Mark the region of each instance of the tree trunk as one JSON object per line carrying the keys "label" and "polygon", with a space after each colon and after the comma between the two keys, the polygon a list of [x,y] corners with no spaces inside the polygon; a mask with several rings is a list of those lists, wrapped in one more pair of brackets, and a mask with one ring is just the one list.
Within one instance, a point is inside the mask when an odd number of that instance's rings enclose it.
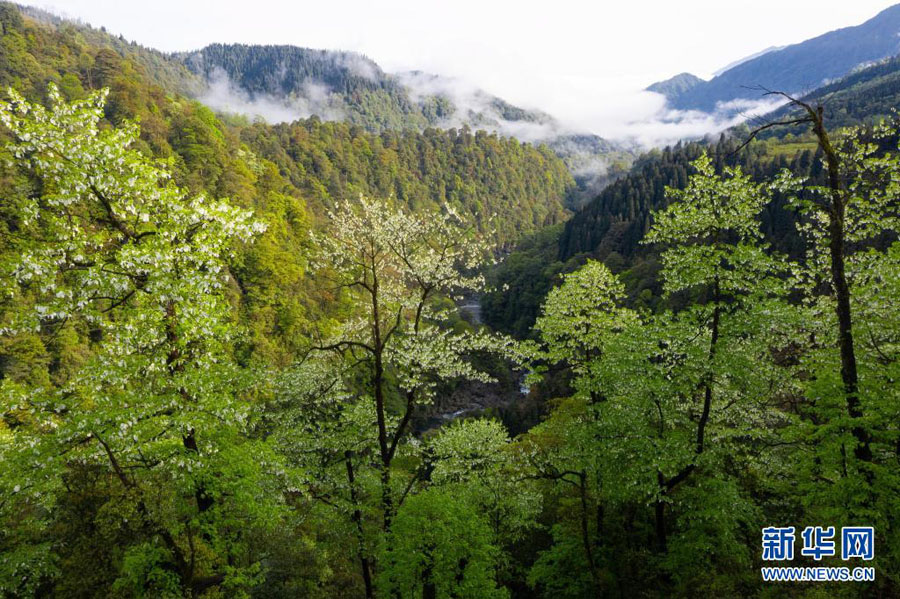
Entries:
{"label": "tree trunk", "polygon": [[[845,394],[847,410],[851,418],[857,419],[863,416],[858,393],[858,373],[852,329],[852,313],[849,288],[845,271],[845,226],[844,222],[846,209],[845,196],[839,170],[839,158],[831,143],[824,125],[823,109],[820,105],[816,111],[808,110],[813,121],[813,128],[826,159],[831,202],[829,208],[829,248],[832,285],[835,293],[841,363],[841,376]],[[858,425],[853,427],[852,432],[858,443],[853,453],[860,460],[868,462],[872,460],[869,435],[865,428]]]}
{"label": "tree trunk", "polygon": [[357,554],[360,561],[365,589],[365,598],[372,599],[374,595],[369,561],[365,553],[364,534],[362,524],[362,517],[355,485],[355,478],[352,463],[352,451],[346,450],[344,456],[345,456],[346,468],[350,492],[351,502],[354,508],[351,518],[355,525],[358,545],[357,548]]}
{"label": "tree trunk", "polygon": [[662,498],[666,491],[667,484],[661,472],[657,472],[658,484],[660,488],[660,495],[655,502],[655,533],[656,549],[657,553],[661,555],[666,553],[667,549],[667,539],[665,519],[665,503]]}
{"label": "tree trunk", "polygon": [[423,553],[426,563],[422,576],[423,584],[422,599],[437,599],[437,592],[436,585],[433,578],[433,553],[434,547],[428,545]]}
{"label": "tree trunk", "polygon": [[708,359],[710,369],[705,378],[704,389],[704,403],[697,430],[696,454],[700,454],[704,451],[705,435],[705,429],[709,420],[713,398],[713,384],[714,380],[713,363],[715,359],[720,331],[721,305],[721,291],[718,274],[714,279],[713,298],[714,303]]}
{"label": "tree trunk", "polygon": [[393,505],[390,487],[390,470],[392,459],[386,421],[386,413],[384,393],[384,341],[381,329],[379,291],[379,282],[376,268],[373,263],[371,269],[373,280],[371,287],[372,327],[374,353],[373,386],[373,393],[375,398],[379,448],[381,467],[382,502],[383,516],[383,528],[385,532],[389,531],[393,513]]}
{"label": "tree trunk", "polygon": [[582,541],[585,551],[585,555],[590,571],[593,589],[596,595],[599,591],[599,580],[589,532],[589,513],[587,497],[586,480],[586,475],[583,471],[579,473],[579,488],[581,507],[581,527]]}

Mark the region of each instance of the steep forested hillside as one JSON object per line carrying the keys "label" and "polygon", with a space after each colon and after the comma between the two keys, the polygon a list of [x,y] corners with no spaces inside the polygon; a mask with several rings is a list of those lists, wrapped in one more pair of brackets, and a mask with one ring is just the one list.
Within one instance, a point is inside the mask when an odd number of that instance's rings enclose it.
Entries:
{"label": "steep forested hillside", "polygon": [[277,361],[290,360],[298,331],[309,324],[319,308],[304,274],[307,264],[295,249],[306,245],[308,232],[318,226],[326,211],[363,193],[384,199],[392,196],[413,210],[453,206],[480,230],[489,230],[496,245],[509,245],[524,233],[565,218],[563,203],[573,182],[564,164],[548,150],[482,132],[436,130],[372,133],[351,124],[321,122],[316,118],[276,127],[239,118],[223,121],[206,107],[153,83],[168,81],[167,73],[182,73],[165,60],[160,68],[152,71],[146,59],[156,54],[89,29],[61,23],[51,26],[25,18],[13,5],[1,4],[3,33],[0,43],[0,84],[22,91],[28,98],[44,101],[48,82],[55,81],[66,98],[81,99],[92,89],[111,89],[105,112],[107,122],[118,125],[127,119],[139,119],[142,151],[172,161],[176,182],[194,191],[204,191],[215,197],[229,197],[242,207],[253,207],[270,225],[269,232],[234,265],[236,280],[246,292],[243,299],[254,334],[246,355]]}
{"label": "steep forested hillside", "polygon": [[[739,164],[756,179],[770,178],[786,167],[799,174],[816,176],[821,169],[812,149],[802,149],[794,155],[784,151],[774,141],[771,149],[761,143],[738,155],[732,155],[738,144],[736,140],[723,138],[716,144],[693,142],[648,153],[637,162],[629,175],[612,184],[566,223],[559,242],[559,258],[565,261],[577,254],[589,253],[602,259],[612,251],[629,258],[639,251],[639,244],[651,225],[650,214],[666,206],[665,187],[683,188],[689,176],[689,164],[705,151],[710,152],[720,170],[727,164]],[[780,205],[765,213],[763,225],[780,248],[793,253],[790,241],[784,238],[785,231],[793,231],[790,213],[778,210]]]}
{"label": "steep forested hillside", "polygon": [[737,65],[708,81],[686,87],[679,93],[671,93],[677,90],[667,88],[669,103],[673,108],[700,110],[713,113],[719,103],[727,103],[738,99],[759,100],[759,93],[752,88],[759,86],[795,94],[802,94],[844,76],[857,66],[890,57],[900,52],[900,40],[897,35],[900,30],[900,5],[889,8],[862,24],[833,31],[809,40],[772,51]]}
{"label": "steep forested hillside", "polygon": [[[864,124],[873,124],[891,116],[900,104],[900,58],[891,58],[858,70],[851,74],[800,97],[802,101],[815,105],[821,104],[824,108],[825,116],[833,128],[856,126]],[[777,137],[782,138],[786,135],[801,136],[806,133],[802,127],[781,127],[764,131],[761,137]],[[768,121],[790,120],[800,114],[796,107],[786,106],[764,117]]]}
{"label": "steep forested hillside", "polygon": [[373,135],[350,125],[312,119],[288,125],[268,126],[257,124],[240,130],[241,137],[259,156],[276,164],[292,184],[308,198],[330,205],[361,193],[379,197],[393,196],[413,210],[452,207],[489,229],[500,245],[509,244],[521,234],[563,220],[565,212],[560,202],[572,184],[572,179],[560,161],[545,147],[538,148],[482,131],[427,129],[421,133],[406,131]]}
{"label": "steep forested hillside", "polygon": [[[668,206],[667,188],[682,189],[691,175],[691,163],[706,151],[710,154],[718,171],[728,166],[739,165],[756,180],[771,179],[784,169],[819,180],[823,171],[814,150],[803,145],[795,152],[793,147],[776,141],[756,143],[734,155],[739,142],[723,137],[715,144],[692,142],[649,152],[638,160],[629,174],[611,184],[560,227],[542,232],[524,241],[494,272],[497,288],[511,291],[490,293],[484,300],[485,321],[501,330],[520,335],[527,335],[536,317],[544,296],[561,273],[577,268],[587,259],[601,260],[623,278],[630,301],[637,305],[654,306],[662,292],[657,277],[659,267],[656,248],[641,243],[652,224],[652,214]],[[774,193],[771,202],[760,215],[761,225],[767,241],[780,251],[795,257],[802,252],[803,245],[795,230],[795,214],[787,209],[784,194]]]}
{"label": "steep forested hillside", "polygon": [[[86,27],[30,20],[11,4],[0,8],[0,135],[0,597],[31,599],[548,599],[741,597],[802,599],[900,597],[900,302],[900,118],[874,122],[885,106],[866,92],[893,92],[891,66],[862,73],[835,95],[845,116],[868,125],[835,131],[812,109],[808,131],[788,130],[742,144],[749,131],[650,152],[567,223],[562,203],[574,180],[552,149],[467,127],[380,129],[312,117],[276,125],[215,111],[179,91],[197,79],[168,58]],[[298,55],[302,68],[334,71],[336,55]],[[347,71],[332,83],[368,90],[343,57]],[[518,119],[517,108],[498,102],[495,109]]]}
{"label": "steep forested hillside", "polygon": [[213,44],[195,52],[177,55],[193,71],[209,78],[217,69],[221,69],[241,87],[252,93],[277,93],[288,95],[301,89],[304,82],[310,79],[323,83],[340,94],[353,94],[359,91],[391,86],[391,82],[376,63],[361,55],[345,52],[306,49],[293,46],[258,46]]}
{"label": "steep forested hillside", "polygon": [[[177,55],[187,67],[211,84],[225,84],[223,92],[235,94],[246,93],[250,102],[267,97],[288,106],[296,105],[296,116],[320,115],[348,121],[376,132],[390,129],[421,128],[437,120],[449,108],[437,98],[429,99],[420,105],[413,101],[404,87],[395,79],[386,75],[377,64],[365,57],[354,53],[308,49],[291,46],[256,46],[215,44],[198,51]],[[220,107],[228,109],[227,98],[222,98]]]}
{"label": "steep forested hillside", "polygon": [[[71,60],[73,52],[78,60],[79,67],[84,69],[89,86],[91,82],[89,55],[82,56],[82,48],[85,44],[95,48],[109,48],[142,68],[143,74],[151,81],[166,90],[189,96],[200,93],[204,85],[203,80],[191,72],[182,64],[159,51],[110,34],[102,27],[98,28],[61,18],[49,12],[30,6],[23,6],[3,1],[2,6],[4,17],[12,22],[12,31],[21,31],[18,24],[22,15],[34,21],[58,31],[61,35],[55,42],[47,45],[30,40],[27,51],[38,59],[38,63],[52,69],[61,60]],[[42,36],[40,32],[27,28],[27,34]],[[11,38],[8,50],[15,53],[16,49]],[[58,53],[56,42],[64,45]],[[30,82],[28,78],[21,83],[26,84]]]}
{"label": "steep forested hillside", "polygon": [[633,158],[632,148],[590,134],[570,131],[551,116],[536,110],[527,110],[453,79],[416,71],[387,75],[372,59],[353,53],[310,49],[293,46],[257,46],[216,44],[197,51],[175,55],[193,72],[206,81],[208,88],[197,96],[214,108],[230,112],[243,111],[260,115],[270,120],[290,121],[299,116],[317,115],[325,119],[353,123],[375,133],[391,130],[422,130],[427,127],[452,128],[468,127],[516,137],[532,143],[546,143],[567,165],[576,178],[579,190],[569,203],[577,205],[623,173]]}
{"label": "steep forested hillside", "polygon": [[[386,73],[373,60],[356,53],[281,45],[214,44],[197,51],[178,53],[172,56],[216,89],[201,96],[227,109],[229,96],[245,95],[249,106],[259,100],[268,100],[302,116],[316,115],[360,125],[373,132],[408,129],[419,130],[428,126],[468,126],[506,132],[510,126],[546,125],[544,137],[549,139],[559,133],[553,117],[539,111],[524,109],[453,79],[416,71],[393,74]],[[532,133],[528,141],[538,138]]]}

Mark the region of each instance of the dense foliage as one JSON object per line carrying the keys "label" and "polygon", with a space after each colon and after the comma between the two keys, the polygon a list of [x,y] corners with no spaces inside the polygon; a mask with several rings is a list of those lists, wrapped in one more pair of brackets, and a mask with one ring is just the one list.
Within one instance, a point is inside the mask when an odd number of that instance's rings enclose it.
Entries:
{"label": "dense foliage", "polygon": [[[900,154],[896,122],[831,133],[817,125],[797,154],[792,141],[757,141],[736,153],[734,142],[682,145],[652,154],[569,224],[558,223],[569,175],[547,150],[468,130],[370,133],[355,125],[306,120],[274,127],[221,116],[151,83],[139,49],[95,48],[74,29],[44,29],[2,5],[4,74],[15,87],[1,104],[0,222],[0,597],[120,598],[457,597],[892,597],[900,593],[900,305]],[[794,566],[872,566],[874,582],[765,583],[760,577],[763,526],[874,526],[874,559],[796,556]],[[542,420],[515,428],[476,414],[421,431],[414,419],[463,384],[489,384],[498,374],[528,373],[519,400],[541,400]],[[460,315],[460,303],[482,296],[484,317],[529,340],[517,341]],[[500,270],[487,274],[496,254],[530,232]]]}
{"label": "dense foliage", "polygon": [[315,206],[329,206],[360,193],[382,197],[392,196],[414,211],[448,206],[465,215],[483,231],[490,231],[499,246],[508,246],[524,232],[560,222],[567,216],[561,201],[572,184],[572,179],[565,167],[545,146],[539,148],[482,131],[426,129],[422,132],[385,132],[379,135],[368,134],[360,128],[345,124],[311,119],[288,125],[267,126],[258,124],[241,129],[241,138],[259,157],[276,165],[280,173]]}
{"label": "dense foliage", "polygon": [[[559,258],[564,261],[579,253],[589,253],[601,259],[614,252],[628,258],[640,252],[640,243],[649,229],[653,212],[667,205],[666,187],[684,188],[688,179],[691,163],[705,151],[711,155],[719,172],[728,165],[740,165],[756,180],[770,179],[786,167],[800,176],[821,177],[821,166],[815,155],[815,147],[805,146],[795,153],[785,150],[776,142],[755,144],[736,154],[739,141],[723,137],[716,143],[691,142],[648,153],[637,162],[629,175],[613,183],[567,223],[559,241]],[[785,204],[783,194],[776,194],[763,217],[763,226],[769,240],[785,251],[796,255],[798,245],[790,214],[784,210]]]}
{"label": "dense foliage", "polygon": [[[881,531],[880,593],[896,593],[896,409],[894,371],[895,327],[878,317],[895,274],[896,241],[885,249],[877,240],[897,235],[897,154],[878,150],[895,132],[883,129],[864,134],[848,133],[838,150],[839,186],[805,184],[787,174],[759,185],[736,168],[717,175],[707,155],[696,160],[684,190],[667,191],[668,208],[657,212],[646,241],[662,246],[661,271],[665,297],[688,293],[693,301],[676,310],[633,311],[625,307],[624,285],[603,264],[593,261],[563,278],[563,284],[549,293],[536,325],[547,363],[567,363],[572,394],[521,441],[538,445],[526,453],[536,468],[572,504],[555,519],[552,546],[531,569],[532,582],[552,596],[770,596],[859,596],[875,590],[833,585],[825,589],[799,585],[761,588],[754,566],[760,565],[759,530],[770,523],[834,521],[837,528],[866,520]],[[807,241],[805,254],[794,262],[764,243],[760,215],[774,188],[793,198],[804,217],[798,226]],[[842,241],[850,303],[842,308],[836,288],[835,238]],[[835,237],[834,198],[845,200],[840,237]],[[843,355],[847,341],[858,358],[851,377]],[[874,332],[869,339],[845,334],[849,330]]]}
{"label": "dense foliage", "polygon": [[[192,75],[178,62],[86,26],[61,21],[50,26],[25,18],[15,5],[1,3],[0,84],[17,89],[29,100],[44,102],[48,82],[55,82],[67,100],[83,99],[90,90],[105,87],[110,90],[104,109],[104,127],[136,119],[141,125],[136,147],[146,155],[169,159],[174,182],[193,192],[231,198],[236,205],[252,209],[268,228],[255,245],[239,249],[231,265],[233,293],[241,297],[241,321],[252,333],[235,348],[241,361],[287,364],[297,355],[299,336],[313,329],[329,292],[314,288],[306,276],[307,260],[298,249],[308,245],[308,232],[324,221],[326,210],[363,193],[378,197],[395,196],[412,209],[434,209],[448,202],[485,232],[491,230],[498,245],[511,245],[521,234],[564,219],[563,201],[573,182],[563,163],[547,150],[482,132],[426,130],[373,134],[347,123],[323,123],[316,118],[276,127],[218,116],[205,107],[173,93],[192,84]],[[3,186],[19,184],[9,172]]]}
{"label": "dense foliage", "polygon": [[[737,167],[717,168],[705,152],[693,162],[683,190],[669,188],[644,242],[659,247],[664,298],[685,297],[650,310],[625,307],[625,284],[601,262],[590,261],[548,293],[535,326],[537,342],[521,344],[454,321],[453,297],[481,290],[486,238],[452,210],[414,212],[397,200],[342,202],[302,252],[311,265],[315,286],[331,295],[331,317],[299,339],[293,366],[271,369],[259,360],[241,363],[240,301],[229,292],[230,261],[264,237],[265,224],[227,202],[185,192],[169,180],[165,167],[136,150],[136,126],[102,127],[104,92],[69,105],[52,86],[48,110],[15,94],[0,114],[11,139],[6,156],[18,174],[5,213],[2,410],[2,590],[12,596],[503,596],[692,595],[742,596],[767,593],[759,578],[758,531],[768,523],[873,524],[878,532],[875,584],[828,587],[839,594],[896,591],[897,542],[896,407],[897,321],[890,299],[896,291],[899,172],[893,128],[846,133],[833,153],[840,177],[825,186],[785,173],[761,184]],[[487,352],[532,365],[534,382],[568,373],[546,420],[514,440],[495,420],[468,420],[421,437],[411,433],[411,416],[456,379],[490,380],[479,365]],[[792,259],[766,243],[761,218],[776,189],[802,212],[796,226],[806,242],[800,259]],[[849,294],[846,306],[830,290],[841,283]],[[851,379],[844,360],[846,347],[856,354]],[[832,214],[840,200],[843,227],[835,229]],[[840,263],[828,258],[840,238]]]}

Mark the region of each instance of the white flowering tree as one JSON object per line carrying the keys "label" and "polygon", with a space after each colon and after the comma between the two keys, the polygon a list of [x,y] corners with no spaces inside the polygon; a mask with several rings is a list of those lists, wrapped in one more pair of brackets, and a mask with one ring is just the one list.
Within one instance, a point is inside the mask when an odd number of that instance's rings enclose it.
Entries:
{"label": "white flowering tree", "polygon": [[798,493],[824,517],[839,525],[864,519],[886,530],[897,517],[897,496],[900,484],[895,461],[900,453],[900,405],[897,381],[900,362],[900,334],[897,297],[900,268],[900,171],[896,118],[874,126],[849,129],[830,135],[821,124],[822,113],[812,112],[819,124],[814,124],[828,178],[825,186],[783,172],[776,184],[792,198],[792,203],[804,217],[797,226],[807,243],[805,258],[799,266],[806,318],[798,326],[803,370],[811,374],[802,381],[805,401],[800,410],[801,420],[794,431],[804,451],[791,453],[794,471],[802,472]]}
{"label": "white flowering tree", "polygon": [[[674,510],[678,518],[709,518],[717,523],[703,533],[728,540],[745,514],[732,481],[722,475],[722,464],[742,452],[738,443],[755,444],[767,425],[781,423],[768,404],[786,385],[789,371],[775,367],[770,353],[793,331],[782,297],[785,284],[778,258],[768,255],[760,237],[758,215],[767,202],[767,191],[736,169],[718,175],[710,159],[704,155],[693,164],[697,171],[684,190],[668,190],[671,206],[657,215],[646,241],[662,245],[662,278],[670,301],[679,295],[696,299],[684,309],[652,315],[623,308],[624,286],[600,263],[590,262],[549,293],[537,323],[547,360],[570,366],[576,396],[561,403],[550,417],[522,439],[523,454],[535,475],[574,491],[571,531],[561,526],[553,531],[557,541],[531,572],[536,581],[553,589],[561,564],[573,559],[571,547],[580,546],[583,577],[573,583],[602,592],[603,521],[605,509],[651,505],[658,551],[674,571],[676,558],[691,551],[669,551],[669,536],[676,528],[667,517]],[[747,559],[732,543],[724,544],[716,559]],[[691,543],[709,543],[709,537],[675,536],[680,549]],[[704,570],[696,564],[678,563],[685,576],[700,576]]]}
{"label": "white flowering tree", "polygon": [[382,527],[387,532],[398,504],[415,481],[416,473],[395,489],[392,480],[392,465],[410,431],[410,423],[417,407],[433,402],[440,382],[461,379],[489,382],[491,378],[473,365],[469,358],[475,352],[491,351],[510,354],[515,348],[511,340],[476,331],[456,332],[447,323],[454,308],[447,308],[446,297],[458,299],[462,293],[477,293],[484,284],[479,270],[488,258],[488,247],[449,209],[442,213],[411,214],[391,207],[390,202],[376,202],[363,197],[343,204],[337,211],[329,213],[330,228],[315,240],[319,253],[314,262],[315,272],[325,286],[331,286],[343,302],[347,316],[331,326],[331,337],[314,345],[310,359],[325,352],[337,356],[351,368],[354,383],[349,386],[360,400],[374,404],[376,443],[372,453],[379,472]]}
{"label": "white flowering tree", "polygon": [[397,509],[423,485],[427,468],[422,444],[409,436],[415,410],[434,401],[442,383],[458,379],[492,380],[471,362],[472,353],[487,351],[512,354],[516,345],[509,339],[472,331],[458,332],[448,325],[454,310],[447,300],[480,290],[484,282],[479,271],[489,252],[455,213],[413,215],[394,208],[388,203],[361,198],[344,204],[329,215],[330,226],[313,240],[318,251],[313,261],[313,273],[322,288],[334,291],[338,317],[322,326],[328,337],[315,341],[299,364],[285,372],[276,385],[278,402],[271,411],[273,440],[294,467],[289,495],[297,497],[297,508],[327,512],[322,516],[341,528],[355,545],[366,596],[374,596],[376,583],[375,558],[379,547],[395,538],[387,534]]}
{"label": "white flowering tree", "polygon": [[[233,328],[224,291],[229,257],[237,243],[249,241],[264,229],[249,213],[205,196],[189,197],[170,181],[166,165],[153,162],[132,147],[140,131],[134,122],[113,129],[101,124],[106,91],[67,105],[51,85],[48,109],[10,92],[11,101],[0,104],[0,121],[12,136],[10,167],[20,168],[33,183],[10,199],[16,227],[15,249],[2,264],[2,335],[9,337],[36,333],[51,337],[66,331],[85,340],[85,355],[58,385],[34,385],[8,378],[0,382],[0,450],[4,465],[0,477],[0,509],[6,524],[21,518],[50,519],[55,497],[64,492],[63,476],[80,470],[101,471],[115,490],[108,499],[109,526],[129,530],[133,540],[122,556],[119,585],[155,596],[181,596],[223,584],[239,585],[249,570],[233,566],[232,557],[239,543],[241,522],[253,517],[268,504],[260,468],[267,460],[244,434],[250,416],[249,381],[230,359]],[[24,595],[47,573],[52,561],[37,525],[31,544],[20,541],[3,558],[1,589]]]}

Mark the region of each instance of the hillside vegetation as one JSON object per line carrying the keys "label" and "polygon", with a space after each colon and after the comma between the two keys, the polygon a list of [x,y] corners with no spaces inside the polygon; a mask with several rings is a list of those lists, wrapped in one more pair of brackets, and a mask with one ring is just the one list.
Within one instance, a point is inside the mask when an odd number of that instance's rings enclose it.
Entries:
{"label": "hillside vegetation", "polygon": [[[168,599],[537,599],[741,597],[802,599],[900,596],[900,303],[900,121],[880,118],[881,102],[851,116],[864,126],[835,130],[812,108],[803,128],[744,143],[748,130],[650,152],[569,220],[564,205],[574,179],[551,149],[467,127],[381,129],[312,117],[275,125],[214,111],[183,92],[195,77],[175,60],[83,26],[30,18],[11,4],[0,8],[0,165],[0,598]],[[359,72],[358,56],[285,51],[300,69],[334,71],[340,57],[346,93],[391,93]],[[770,582],[772,565],[833,577],[852,571],[856,581]],[[845,87],[864,93],[883,72]]]}
{"label": "hillside vegetation", "polygon": [[253,333],[247,352],[280,363],[291,360],[299,332],[315,321],[321,303],[306,276],[306,260],[298,250],[308,244],[308,232],[320,226],[326,211],[363,194],[384,198],[392,197],[411,210],[432,210],[447,206],[459,211],[498,247],[512,245],[521,235],[566,218],[563,204],[573,181],[562,162],[548,150],[483,132],[437,130],[372,133],[352,124],[324,122],[314,118],[274,127],[233,116],[224,120],[202,105],[159,85],[186,73],[181,66],[149,50],[119,40],[95,30],[62,22],[50,25],[24,17],[14,5],[1,4],[0,15],[4,35],[0,39],[0,86],[19,90],[26,98],[44,102],[48,83],[55,81],[64,97],[73,100],[84,98],[91,89],[110,88],[103,121],[116,126],[132,118],[140,122],[139,148],[147,155],[171,161],[174,180],[191,191],[231,198],[238,205],[253,209],[270,227],[256,245],[239,254],[232,268],[244,291],[241,300]]}

